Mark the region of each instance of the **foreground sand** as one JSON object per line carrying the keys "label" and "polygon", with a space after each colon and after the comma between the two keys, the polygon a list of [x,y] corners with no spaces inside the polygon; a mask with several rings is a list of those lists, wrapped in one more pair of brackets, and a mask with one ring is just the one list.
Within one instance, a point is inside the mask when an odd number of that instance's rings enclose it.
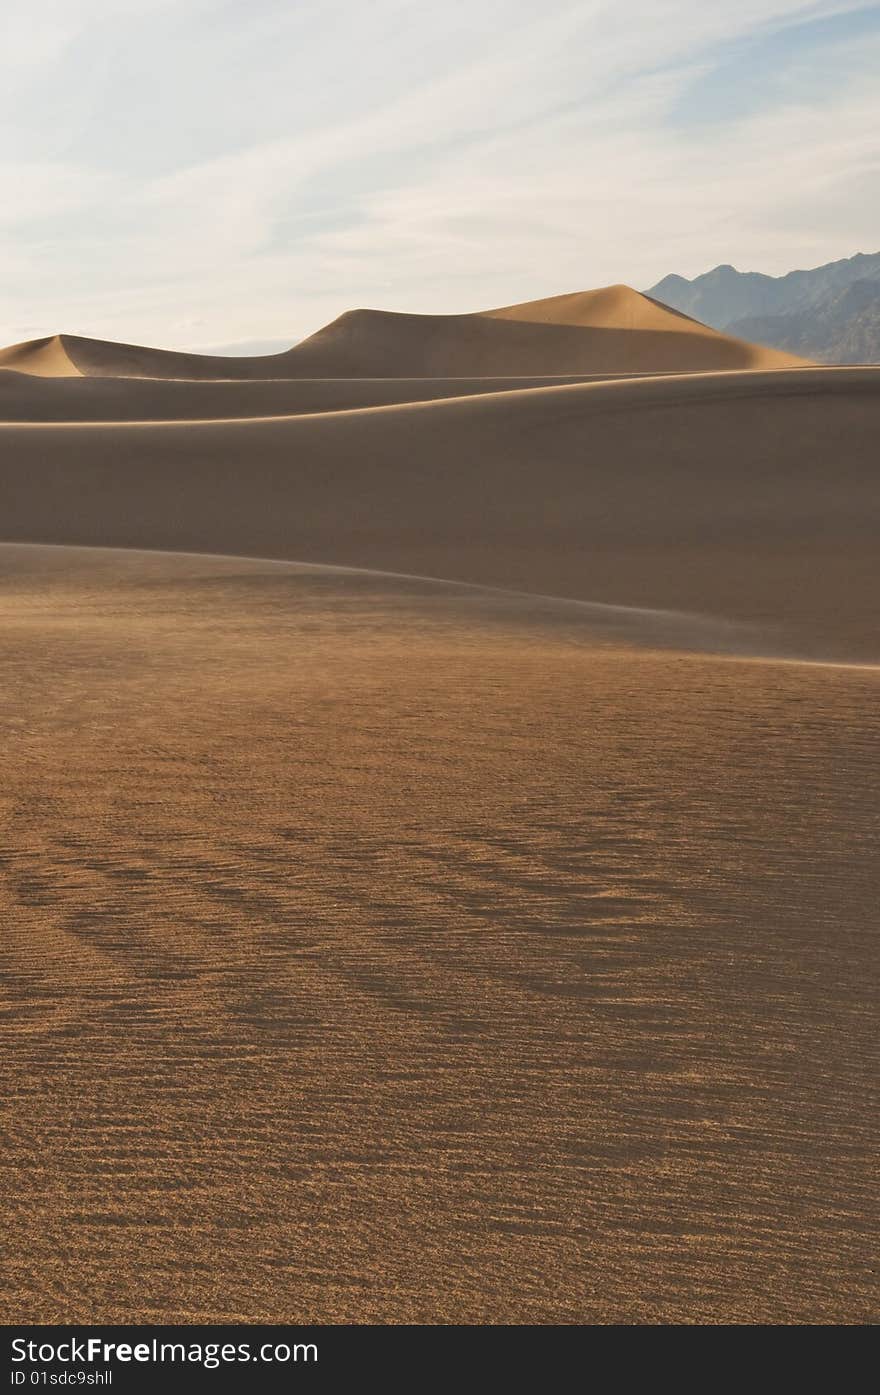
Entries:
{"label": "foreground sand", "polygon": [[652,648],[654,642],[726,647],[729,627],[565,606],[361,574],[224,560],[4,546],[0,551],[4,845],[2,891],[3,1294],[6,1320],[657,1321],[864,1321],[874,1312],[871,1186],[873,944],[880,879],[872,850],[880,742],[878,670],[743,661]]}

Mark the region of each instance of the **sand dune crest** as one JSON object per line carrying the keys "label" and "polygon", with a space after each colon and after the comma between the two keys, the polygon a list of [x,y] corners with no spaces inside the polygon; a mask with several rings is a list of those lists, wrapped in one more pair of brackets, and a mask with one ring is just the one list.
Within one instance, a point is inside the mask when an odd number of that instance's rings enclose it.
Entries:
{"label": "sand dune crest", "polygon": [[568,375],[698,371],[745,368],[774,368],[803,364],[804,360],[728,337],[621,285],[468,314],[452,315],[403,314],[369,309],[351,310],[293,348],[279,354],[241,358],[181,353],[64,334],[0,350],[0,366],[45,376],[83,376],[210,379],[381,377],[447,377]]}

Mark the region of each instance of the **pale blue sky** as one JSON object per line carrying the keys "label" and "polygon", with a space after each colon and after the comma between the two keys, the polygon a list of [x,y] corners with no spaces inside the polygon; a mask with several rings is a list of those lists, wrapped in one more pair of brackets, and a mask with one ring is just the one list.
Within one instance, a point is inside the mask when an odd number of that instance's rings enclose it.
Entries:
{"label": "pale blue sky", "polygon": [[466,0],[53,0],[5,0],[0,17],[0,343],[60,330],[189,348],[292,342],[347,308],[365,304],[400,310],[460,311],[619,281],[645,287],[670,270],[692,276],[721,261],[774,273],[880,248],[880,6],[823,0]]}

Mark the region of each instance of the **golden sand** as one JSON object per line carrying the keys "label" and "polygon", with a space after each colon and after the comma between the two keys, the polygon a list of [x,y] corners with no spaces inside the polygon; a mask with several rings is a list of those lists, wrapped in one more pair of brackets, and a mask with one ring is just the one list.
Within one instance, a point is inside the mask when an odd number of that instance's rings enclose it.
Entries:
{"label": "golden sand", "polygon": [[515,599],[356,574],[205,559],[4,547],[0,552],[3,678],[3,886],[4,1304],[15,1321],[240,1320],[540,1322],[862,1321],[871,1313],[872,940],[880,885],[871,847],[880,741],[878,671],[747,662],[624,646],[599,619],[524,607]]}

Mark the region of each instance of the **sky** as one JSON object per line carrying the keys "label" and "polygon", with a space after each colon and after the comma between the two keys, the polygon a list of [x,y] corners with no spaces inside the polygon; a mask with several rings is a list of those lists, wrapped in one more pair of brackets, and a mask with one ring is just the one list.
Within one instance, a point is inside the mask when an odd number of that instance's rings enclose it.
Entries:
{"label": "sky", "polygon": [[62,331],[178,348],[263,351],[286,347],[352,307],[453,314],[618,282],[644,289],[671,271],[691,277],[721,263],[777,274],[880,248],[880,4],[792,0],[416,0],[3,0],[0,20],[0,344]]}

